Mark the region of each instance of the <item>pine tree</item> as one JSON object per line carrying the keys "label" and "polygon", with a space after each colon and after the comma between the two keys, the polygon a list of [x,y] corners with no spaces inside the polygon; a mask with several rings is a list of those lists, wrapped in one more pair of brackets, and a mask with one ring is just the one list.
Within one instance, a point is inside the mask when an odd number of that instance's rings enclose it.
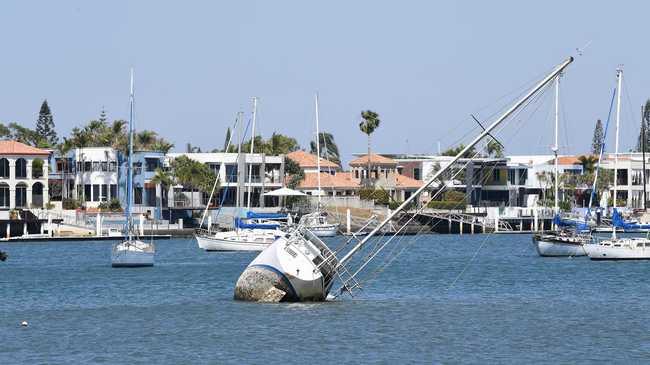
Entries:
{"label": "pine tree", "polygon": [[592,142],[592,154],[597,155],[599,155],[602,147],[603,142],[604,144],[603,137],[604,139],[603,128],[602,123],[600,119],[598,119],[595,127]]}
{"label": "pine tree", "polygon": [[228,147],[231,137],[231,131],[229,127],[228,127],[225,138],[223,150],[224,152],[228,152],[227,150],[229,146]]}
{"label": "pine tree", "polygon": [[636,150],[638,152],[642,152],[642,148],[643,128],[645,125],[645,146],[646,152],[650,152],[650,99],[646,101],[646,102],[643,108],[643,116],[639,133]]}
{"label": "pine tree", "polygon": [[44,100],[41,106],[38,119],[36,126],[36,133],[42,138],[43,142],[51,147],[55,146],[58,142],[58,137],[56,132],[52,114],[46,99]]}

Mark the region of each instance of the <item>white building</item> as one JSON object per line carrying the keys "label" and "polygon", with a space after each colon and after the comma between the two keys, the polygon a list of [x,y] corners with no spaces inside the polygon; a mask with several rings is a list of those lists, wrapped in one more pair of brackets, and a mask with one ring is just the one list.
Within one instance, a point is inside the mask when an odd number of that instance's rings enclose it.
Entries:
{"label": "white building", "polygon": [[[220,205],[223,201],[223,206],[246,206],[249,188],[251,197],[251,207],[276,207],[280,204],[278,197],[265,197],[263,193],[284,187],[284,156],[271,156],[259,153],[251,154],[243,153],[239,155],[235,153],[168,153],[167,158],[167,166],[173,159],[184,156],[207,165],[218,175],[221,183],[218,194],[212,205]],[[205,206],[209,193],[204,194],[193,194],[188,190],[181,187],[175,187],[172,194],[174,198],[169,200],[169,206],[180,208],[186,205],[193,207]],[[239,186],[239,195],[236,193]],[[192,194],[194,201],[187,201],[192,199]]]}
{"label": "white building", "polygon": [[0,141],[0,208],[5,209],[43,207],[49,202],[49,192],[48,179],[49,165],[48,160],[50,152],[23,144],[16,141]]}
{"label": "white building", "polygon": [[74,174],[69,178],[74,179],[75,196],[84,201],[87,207],[96,207],[102,202],[118,197],[119,165],[118,153],[114,148],[108,147],[89,147],[74,149],[71,154],[75,168]]}

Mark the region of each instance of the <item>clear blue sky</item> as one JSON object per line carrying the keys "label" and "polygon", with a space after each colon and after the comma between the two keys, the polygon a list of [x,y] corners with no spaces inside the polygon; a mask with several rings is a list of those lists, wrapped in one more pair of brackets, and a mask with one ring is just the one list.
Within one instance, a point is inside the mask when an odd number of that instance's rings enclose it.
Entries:
{"label": "clear blue sky", "polygon": [[[435,153],[439,140],[444,148],[474,125],[467,115],[495,102],[553,66],[591,40],[591,44],[569,69],[562,85],[563,119],[568,133],[561,137],[564,152],[581,153],[588,149],[595,119],[605,118],[618,64],[624,64],[625,78],[621,149],[633,147],[638,129],[640,104],[650,96],[650,72],[647,33],[644,29],[650,9],[644,2],[544,1],[531,2],[335,1],[319,2],[293,1],[173,2],[151,1],[4,1],[0,6],[0,28],[2,51],[0,58],[0,122],[17,121],[32,128],[42,99],[48,98],[60,135],[96,117],[103,105],[111,118],[126,118],[128,107],[128,70],[132,65],[136,70],[137,128],[153,129],[176,144],[176,150],[183,150],[187,141],[208,150],[223,144],[224,132],[238,110],[250,111],[250,96],[259,96],[259,129],[266,138],[274,131],[295,136],[305,147],[313,133],[313,92],[320,92],[322,129],[333,132],[346,162],[352,153],[365,151],[365,138],[358,129],[359,111],[369,108],[378,112],[384,122],[373,136],[373,148],[381,152]],[[509,153],[548,153],[551,140],[549,105],[544,105],[541,112],[524,127],[502,135]]]}

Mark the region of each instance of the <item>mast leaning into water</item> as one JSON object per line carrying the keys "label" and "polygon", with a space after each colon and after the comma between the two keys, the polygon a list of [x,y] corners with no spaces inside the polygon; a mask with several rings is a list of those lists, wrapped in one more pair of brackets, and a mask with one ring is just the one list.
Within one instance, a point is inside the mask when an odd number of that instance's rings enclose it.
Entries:
{"label": "mast leaning into water", "polygon": [[[235,286],[234,298],[238,300],[267,302],[290,301],[321,301],[326,300],[334,280],[342,274],[348,274],[345,264],[376,234],[398,214],[408,206],[437,179],[464,155],[552,80],[556,77],[574,60],[570,57],[559,65],[515,104],[474,139],[413,194],[352,248],[339,260],[333,252],[316,236],[300,226],[283,237],[279,238],[252,261],[240,276]],[[354,280],[352,275],[348,280]]]}

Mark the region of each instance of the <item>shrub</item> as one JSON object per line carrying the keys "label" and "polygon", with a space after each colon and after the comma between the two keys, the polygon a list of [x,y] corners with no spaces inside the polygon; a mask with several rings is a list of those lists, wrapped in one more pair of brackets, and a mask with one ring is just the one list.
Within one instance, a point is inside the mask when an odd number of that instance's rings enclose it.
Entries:
{"label": "shrub", "polygon": [[360,199],[365,200],[373,200],[376,204],[385,205],[389,205],[390,201],[390,197],[387,191],[379,189],[370,189],[366,188],[360,190],[359,193]]}
{"label": "shrub", "polygon": [[62,200],[62,205],[63,209],[67,209],[72,210],[76,209],[82,206],[82,204],[80,200],[68,198],[66,198]]}
{"label": "shrub", "polygon": [[453,210],[463,209],[465,205],[464,202],[442,200],[444,201],[430,201],[427,205],[428,208],[436,209],[440,209]]}

